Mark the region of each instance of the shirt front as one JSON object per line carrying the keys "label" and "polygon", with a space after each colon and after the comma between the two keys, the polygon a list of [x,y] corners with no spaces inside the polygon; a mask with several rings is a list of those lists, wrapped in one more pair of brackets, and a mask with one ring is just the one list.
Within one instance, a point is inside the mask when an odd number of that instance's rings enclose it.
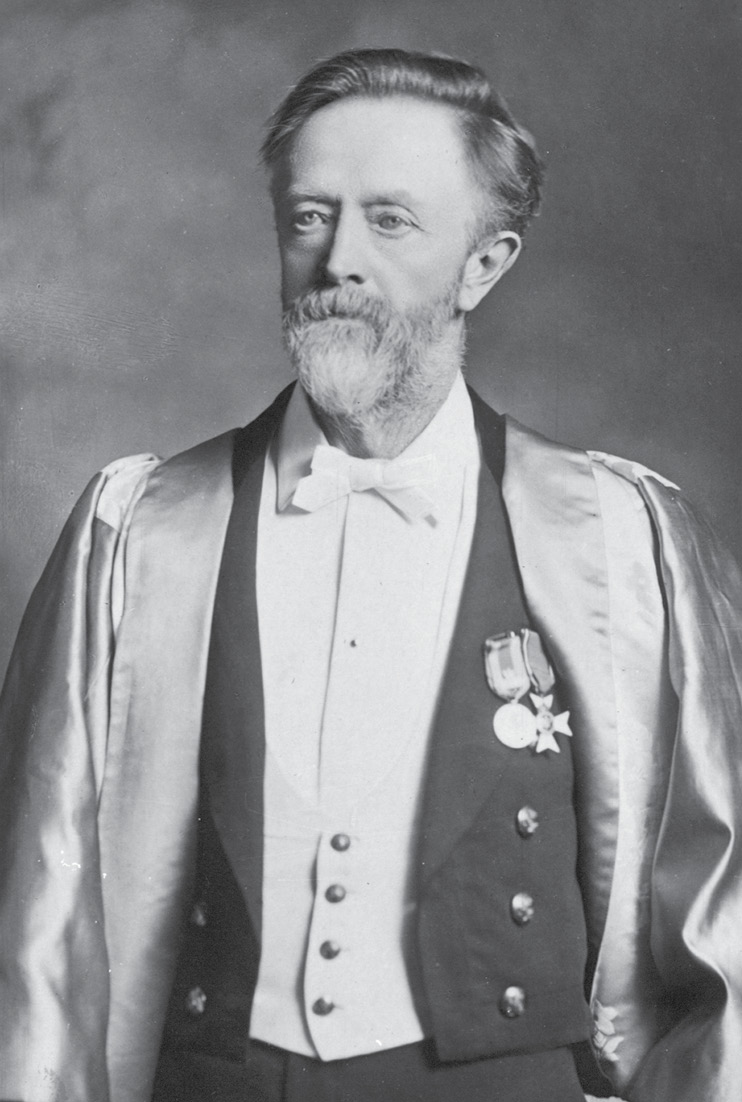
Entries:
{"label": "shirt front", "polygon": [[264,792],[263,942],[250,1031],[253,1038],[322,1059],[343,1058],[420,1040],[427,1033],[411,942],[415,913],[412,872],[427,746],[457,611],[473,534],[480,459],[471,406],[461,375],[440,410],[402,457],[434,456],[439,472],[438,482],[426,490],[434,500],[434,517],[410,521],[374,490],[352,493],[308,513],[291,504],[298,481],[309,473],[314,448],[325,441],[302,390],[296,386],[279,435],[266,456],[258,526],[257,593],[265,706],[266,758]]}

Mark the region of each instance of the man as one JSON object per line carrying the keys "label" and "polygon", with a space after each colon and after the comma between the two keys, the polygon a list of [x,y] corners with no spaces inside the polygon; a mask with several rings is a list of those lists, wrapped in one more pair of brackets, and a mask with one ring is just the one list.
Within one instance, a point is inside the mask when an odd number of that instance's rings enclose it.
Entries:
{"label": "man", "polygon": [[1,1098],[135,1102],[445,1099],[570,1102],[589,1090],[641,1102],[731,1102],[742,1072],[739,690],[739,573],[673,486],[629,462],[557,446],[492,412],[461,381],[465,319],[514,262],[539,199],[540,165],[532,144],[476,70],[461,62],[385,49],[342,54],[307,74],[272,118],[265,144],[281,255],[286,342],[299,379],[255,422],[164,463],[142,455],[109,465],[86,491],[63,534],[26,616],[4,691]]}

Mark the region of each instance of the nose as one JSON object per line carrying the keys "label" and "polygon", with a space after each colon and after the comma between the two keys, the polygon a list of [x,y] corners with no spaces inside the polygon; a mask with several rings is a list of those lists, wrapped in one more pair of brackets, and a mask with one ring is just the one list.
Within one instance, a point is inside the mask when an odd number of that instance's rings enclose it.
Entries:
{"label": "nose", "polygon": [[363,284],[368,277],[367,260],[363,237],[363,226],[347,212],[341,211],[337,216],[323,265],[324,275],[330,285],[341,285],[345,283]]}

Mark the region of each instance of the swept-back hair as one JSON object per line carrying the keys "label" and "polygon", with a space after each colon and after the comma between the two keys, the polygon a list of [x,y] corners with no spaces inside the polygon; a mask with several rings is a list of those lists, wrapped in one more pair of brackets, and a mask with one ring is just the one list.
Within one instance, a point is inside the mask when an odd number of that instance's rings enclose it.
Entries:
{"label": "swept-back hair", "polygon": [[539,211],[543,166],[530,135],[514,119],[504,101],[491,86],[483,71],[459,59],[391,49],[361,49],[344,52],[317,65],[295,85],[268,121],[266,137],[261,148],[262,161],[272,171],[305,121],[320,108],[348,97],[379,98],[397,96],[409,96],[449,106],[456,114],[471,169],[484,197],[484,209],[476,232],[482,234],[511,230],[523,235],[530,219]]}

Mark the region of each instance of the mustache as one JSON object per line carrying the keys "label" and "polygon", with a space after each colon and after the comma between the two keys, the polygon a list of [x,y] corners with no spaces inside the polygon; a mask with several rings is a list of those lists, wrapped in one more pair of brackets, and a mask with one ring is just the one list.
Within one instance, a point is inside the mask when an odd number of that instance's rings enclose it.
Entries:
{"label": "mustache", "polygon": [[307,292],[296,300],[284,311],[283,318],[284,327],[289,330],[301,327],[309,323],[326,321],[334,319],[348,319],[365,321],[375,327],[382,327],[388,323],[393,315],[393,310],[387,301],[379,297],[371,295],[357,287],[347,286],[337,288],[315,289]]}

